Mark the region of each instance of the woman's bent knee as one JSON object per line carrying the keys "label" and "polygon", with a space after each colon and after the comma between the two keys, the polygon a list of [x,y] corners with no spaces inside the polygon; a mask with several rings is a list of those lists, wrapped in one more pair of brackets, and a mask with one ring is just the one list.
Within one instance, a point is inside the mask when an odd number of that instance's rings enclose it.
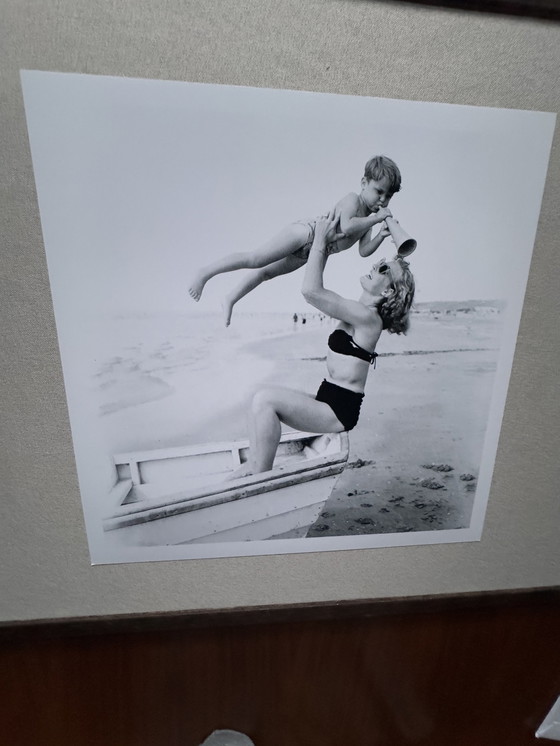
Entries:
{"label": "woman's bent knee", "polygon": [[251,407],[253,413],[257,414],[265,409],[269,408],[273,403],[273,397],[271,389],[267,388],[262,388],[257,390],[253,396]]}

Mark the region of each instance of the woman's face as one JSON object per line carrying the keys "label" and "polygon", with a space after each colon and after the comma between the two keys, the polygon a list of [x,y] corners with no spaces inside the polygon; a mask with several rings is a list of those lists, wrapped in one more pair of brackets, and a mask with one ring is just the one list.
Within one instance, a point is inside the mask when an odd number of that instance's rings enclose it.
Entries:
{"label": "woman's face", "polygon": [[382,260],[373,265],[369,273],[360,278],[360,282],[363,289],[372,295],[376,296],[395,289],[395,282],[399,280],[402,273],[402,269],[397,261],[387,262],[384,258]]}

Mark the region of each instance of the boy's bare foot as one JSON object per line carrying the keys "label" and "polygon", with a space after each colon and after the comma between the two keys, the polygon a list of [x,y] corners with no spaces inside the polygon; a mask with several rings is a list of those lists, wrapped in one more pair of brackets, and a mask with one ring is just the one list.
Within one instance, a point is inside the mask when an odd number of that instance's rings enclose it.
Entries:
{"label": "boy's bare foot", "polygon": [[225,326],[227,327],[230,325],[232,312],[233,310],[234,302],[232,301],[227,296],[222,302],[222,309],[224,320]]}
{"label": "boy's bare foot", "polygon": [[200,300],[206,281],[199,273],[193,281],[190,286],[188,290],[190,296],[197,302]]}

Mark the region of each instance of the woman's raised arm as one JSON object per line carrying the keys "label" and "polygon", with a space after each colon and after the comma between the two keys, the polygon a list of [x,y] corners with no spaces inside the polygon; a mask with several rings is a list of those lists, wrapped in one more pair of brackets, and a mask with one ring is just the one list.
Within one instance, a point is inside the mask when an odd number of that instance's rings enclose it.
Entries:
{"label": "woman's raised arm", "polygon": [[370,321],[371,311],[357,301],[347,299],[324,287],[323,274],[327,259],[327,244],[336,234],[337,223],[331,213],[327,218],[318,220],[316,224],[314,240],[308,257],[302,289],[302,293],[306,301],[322,312],[334,318],[354,325]]}

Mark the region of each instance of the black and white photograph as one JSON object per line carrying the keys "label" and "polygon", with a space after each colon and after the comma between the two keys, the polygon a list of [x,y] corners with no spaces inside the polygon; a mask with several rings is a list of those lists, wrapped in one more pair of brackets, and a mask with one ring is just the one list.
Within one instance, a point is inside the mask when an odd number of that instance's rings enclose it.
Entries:
{"label": "black and white photograph", "polygon": [[361,549],[481,540],[555,124],[552,113],[313,92],[22,70],[23,95],[85,525],[92,564]]}

